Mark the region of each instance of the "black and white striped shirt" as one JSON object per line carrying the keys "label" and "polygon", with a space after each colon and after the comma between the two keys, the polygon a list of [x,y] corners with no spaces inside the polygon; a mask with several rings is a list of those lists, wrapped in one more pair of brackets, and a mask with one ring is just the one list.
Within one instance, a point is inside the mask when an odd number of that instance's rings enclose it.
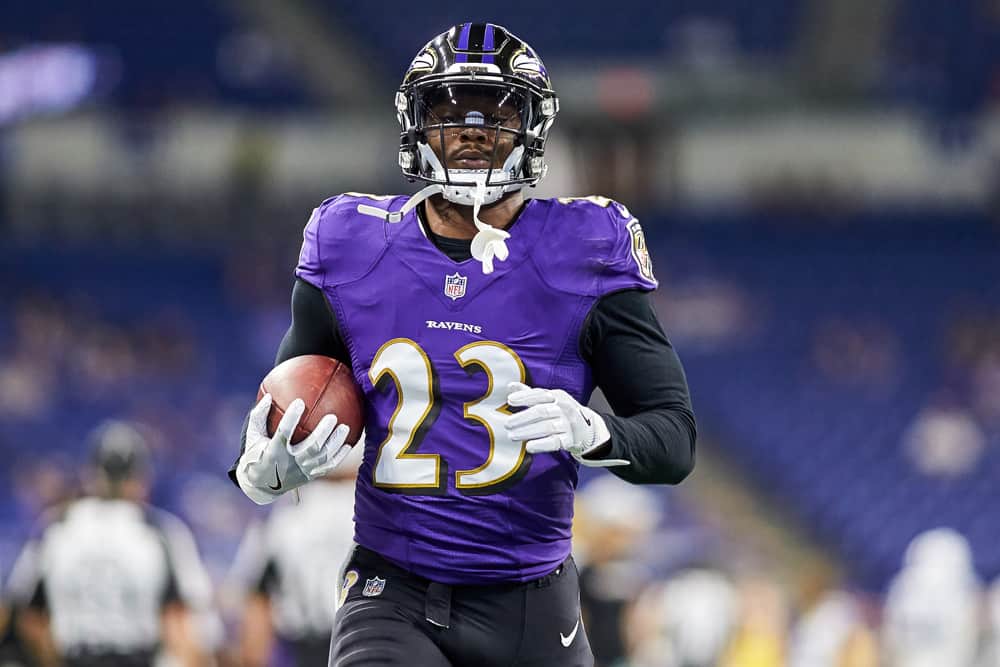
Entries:
{"label": "black and white striped shirt", "polygon": [[149,506],[123,500],[87,498],[76,501],[26,544],[12,571],[7,589],[16,603],[45,610],[50,618],[52,637],[63,656],[84,656],[152,654],[161,642],[161,612],[170,602],[180,602],[194,609],[206,609],[211,603],[211,584],[190,531],[178,517]]}
{"label": "black and white striped shirt", "polygon": [[265,522],[251,525],[242,541],[233,570],[234,582],[245,590],[268,595],[272,605],[272,619],[276,634],[286,641],[319,640],[328,641],[333,625],[337,579],[340,567],[353,545],[354,480],[340,481],[317,481],[300,488],[301,502],[296,504],[290,500],[277,504]]}

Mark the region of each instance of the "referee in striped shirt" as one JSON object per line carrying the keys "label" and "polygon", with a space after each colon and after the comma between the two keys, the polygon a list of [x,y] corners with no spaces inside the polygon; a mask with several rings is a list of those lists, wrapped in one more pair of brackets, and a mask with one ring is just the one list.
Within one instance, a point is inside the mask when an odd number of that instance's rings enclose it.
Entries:
{"label": "referee in striped shirt", "polygon": [[7,594],[19,607],[19,631],[34,650],[40,664],[73,667],[149,667],[163,650],[185,667],[207,663],[192,621],[192,611],[207,609],[211,602],[211,585],[189,529],[177,517],[145,504],[150,478],[149,451],[143,436],[131,424],[109,421],[92,434],[92,457],[88,493],[49,518],[25,546],[11,573]]}

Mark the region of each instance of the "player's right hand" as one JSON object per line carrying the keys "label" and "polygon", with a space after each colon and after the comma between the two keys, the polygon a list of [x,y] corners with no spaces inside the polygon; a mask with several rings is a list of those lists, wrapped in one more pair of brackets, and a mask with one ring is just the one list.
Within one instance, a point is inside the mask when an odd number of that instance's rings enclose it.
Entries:
{"label": "player's right hand", "polygon": [[237,465],[236,474],[240,487],[249,498],[258,504],[268,504],[287,491],[300,487],[309,481],[330,473],[346,458],[352,447],[345,442],[350,430],[347,424],[338,424],[336,415],[330,414],[323,417],[310,435],[301,442],[293,445],[291,437],[305,410],[305,404],[300,398],[292,402],[283,416],[273,436],[267,435],[267,420],[272,402],[271,394],[265,394],[250,413],[244,451]]}

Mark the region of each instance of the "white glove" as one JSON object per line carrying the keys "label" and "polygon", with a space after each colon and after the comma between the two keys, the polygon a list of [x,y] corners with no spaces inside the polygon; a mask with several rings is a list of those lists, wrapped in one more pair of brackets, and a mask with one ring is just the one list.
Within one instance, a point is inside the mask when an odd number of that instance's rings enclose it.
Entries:
{"label": "white glove", "polygon": [[350,453],[352,446],[345,443],[350,430],[347,424],[338,424],[336,415],[328,414],[323,417],[310,435],[298,444],[291,444],[290,439],[305,410],[305,403],[298,398],[289,405],[272,438],[267,435],[267,419],[272,402],[271,394],[265,394],[250,413],[244,451],[237,465],[236,474],[240,487],[249,498],[259,505],[268,504],[284,493],[332,472]]}
{"label": "white glove", "polygon": [[584,456],[594,451],[610,439],[610,433],[601,415],[580,404],[565,391],[529,387],[518,381],[508,384],[507,404],[512,407],[527,407],[522,411],[515,413],[506,419],[505,426],[509,437],[516,441],[526,441],[526,449],[529,453],[552,452],[562,450],[568,451],[581,465],[591,467],[604,467],[628,465],[628,461],[621,459],[585,459]]}

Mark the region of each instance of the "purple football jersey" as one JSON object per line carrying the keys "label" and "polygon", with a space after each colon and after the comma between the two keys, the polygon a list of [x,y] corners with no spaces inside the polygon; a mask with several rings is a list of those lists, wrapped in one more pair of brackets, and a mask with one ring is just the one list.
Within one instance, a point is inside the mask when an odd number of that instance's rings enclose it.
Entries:
{"label": "purple football jersey", "polygon": [[407,198],[342,195],[323,202],[308,222],[296,275],[325,291],[351,356],[354,375],[366,398],[366,442],[356,490],[356,541],[418,575],[445,584],[477,584],[531,580],[549,573],[569,555],[577,464],[567,452],[527,455],[523,443],[509,440],[503,427],[508,382],[520,381],[532,386],[563,389],[585,405],[594,387],[591,371],[580,355],[578,343],[587,314],[600,296],[627,288],[655,289],[640,226],[622,205],[600,198],[529,201],[510,230],[508,260],[496,262],[493,274],[485,275],[478,260],[452,261],[425,236],[414,211],[395,224],[356,212],[359,203],[397,211]]}

